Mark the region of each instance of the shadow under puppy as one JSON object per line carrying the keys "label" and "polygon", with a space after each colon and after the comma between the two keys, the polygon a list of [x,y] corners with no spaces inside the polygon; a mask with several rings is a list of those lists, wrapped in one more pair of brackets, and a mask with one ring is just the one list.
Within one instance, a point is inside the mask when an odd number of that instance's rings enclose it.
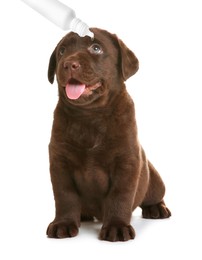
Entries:
{"label": "shadow under puppy", "polygon": [[48,237],[55,238],[73,237],[77,235],[80,224],[80,221],[97,219],[103,222],[99,238],[103,240],[114,241],[126,241],[135,237],[135,232],[130,223],[132,212],[139,205],[142,209],[143,218],[168,218],[171,214],[163,201],[165,187],[158,173],[148,160],[138,140],[133,101],[127,92],[124,82],[138,70],[138,61],[132,51],[127,48],[123,42],[114,35],[104,30],[92,28],[95,37],[93,41],[88,37],[81,38],[76,33],[69,33],[60,41],[50,57],[48,75],[49,81],[53,84],[55,73],[57,78],[59,93],[59,100],[54,113],[54,119],[49,149],[51,178],[55,200],[56,214],[54,221],[49,224],[47,231]]}

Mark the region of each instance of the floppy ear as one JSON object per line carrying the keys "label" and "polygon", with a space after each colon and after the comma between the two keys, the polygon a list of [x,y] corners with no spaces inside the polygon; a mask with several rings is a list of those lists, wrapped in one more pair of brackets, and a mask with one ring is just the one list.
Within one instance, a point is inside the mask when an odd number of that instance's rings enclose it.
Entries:
{"label": "floppy ear", "polygon": [[51,84],[54,82],[54,77],[56,69],[56,47],[52,54],[49,61],[48,74],[48,79]]}
{"label": "floppy ear", "polygon": [[121,56],[121,60],[122,72],[123,78],[126,82],[126,80],[137,72],[139,68],[139,62],[135,55],[134,54],[122,41],[123,40],[118,39],[118,43],[120,48]]}

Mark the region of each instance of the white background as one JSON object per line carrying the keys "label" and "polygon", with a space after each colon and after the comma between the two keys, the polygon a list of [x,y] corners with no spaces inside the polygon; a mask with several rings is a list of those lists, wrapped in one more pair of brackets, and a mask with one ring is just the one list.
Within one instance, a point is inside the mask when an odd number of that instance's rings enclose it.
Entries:
{"label": "white background", "polygon": [[49,239],[45,236],[46,227],[54,217],[54,203],[49,175],[48,148],[54,108],[57,101],[57,84],[51,85],[47,79],[47,68],[50,55],[58,41],[66,33],[51,23],[20,1],[0,1],[0,71],[1,75],[0,94],[0,237],[0,259],[6,259],[77,259],[81,258],[86,259],[178,259],[202,259],[201,245],[202,219],[201,201],[202,195],[201,187],[202,163],[201,154],[202,140],[201,136],[202,128],[201,120],[202,108],[202,6],[200,0],[138,0],[111,1],[77,0],[62,0],[76,11],[78,17],[93,27],[99,27],[117,34],[137,56],[140,62],[140,71],[126,82],[128,90],[135,101],[140,140],[149,158],[159,171],[166,184],[167,190],[165,200],[172,213],[170,220],[142,220],[140,210],[136,210],[132,219],[132,224],[136,230],[136,239],[125,243],[114,243],[104,242],[97,239],[101,223],[82,224],[77,238],[59,240]]}

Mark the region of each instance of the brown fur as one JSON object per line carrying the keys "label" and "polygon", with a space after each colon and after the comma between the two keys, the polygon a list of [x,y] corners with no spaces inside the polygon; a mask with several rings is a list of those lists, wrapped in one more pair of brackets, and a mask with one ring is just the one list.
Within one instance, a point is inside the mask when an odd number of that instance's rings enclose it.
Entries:
{"label": "brown fur", "polygon": [[[61,40],[51,55],[48,74],[49,80],[52,84],[56,73],[59,91],[59,100],[54,113],[54,119],[51,139],[49,147],[50,157],[50,169],[56,208],[56,215],[54,221],[48,226],[47,233],[48,237],[57,238],[72,237],[77,235],[81,220],[90,220],[97,219],[104,222],[100,234],[100,239],[111,241],[125,241],[134,238],[135,233],[130,223],[132,212],[138,205],[142,208],[143,218],[167,218],[171,215],[163,200],[165,189],[164,185],[158,173],[146,157],[144,151],[138,141],[134,107],[133,102],[126,90],[124,82],[138,70],[138,61],[132,51],[128,49],[120,39],[104,30],[93,28],[95,36],[93,41],[88,37],[80,38],[76,33],[70,33]],[[65,91],[65,86],[71,77],[88,85],[94,86],[76,100],[72,100],[67,97]],[[93,43],[98,43],[102,49],[102,53],[92,53],[89,48]],[[100,85],[95,84],[100,81]]]}

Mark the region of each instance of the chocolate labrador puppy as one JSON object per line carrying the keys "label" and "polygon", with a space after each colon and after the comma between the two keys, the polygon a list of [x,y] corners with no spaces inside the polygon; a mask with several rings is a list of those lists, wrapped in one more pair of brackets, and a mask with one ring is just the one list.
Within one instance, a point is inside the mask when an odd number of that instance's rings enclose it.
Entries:
{"label": "chocolate labrador puppy", "polygon": [[73,237],[77,235],[81,221],[91,221],[95,218],[103,222],[100,234],[100,239],[110,241],[126,241],[135,237],[135,232],[130,223],[133,210],[139,205],[142,209],[143,218],[168,218],[171,214],[163,200],[165,188],[160,176],[152,164],[148,161],[138,140],[133,101],[127,92],[124,82],[138,70],[138,61],[136,57],[117,36],[101,29],[93,28],[92,30],[95,36],[93,40],[89,36],[82,38],[74,33],[69,33],[60,41],[50,57],[48,76],[50,83],[53,83],[55,74],[58,82],[59,100],[54,113],[54,119],[50,144],[49,146],[51,178],[55,200],[56,214],[54,221],[49,224],[47,231],[48,237],[55,238]]}

